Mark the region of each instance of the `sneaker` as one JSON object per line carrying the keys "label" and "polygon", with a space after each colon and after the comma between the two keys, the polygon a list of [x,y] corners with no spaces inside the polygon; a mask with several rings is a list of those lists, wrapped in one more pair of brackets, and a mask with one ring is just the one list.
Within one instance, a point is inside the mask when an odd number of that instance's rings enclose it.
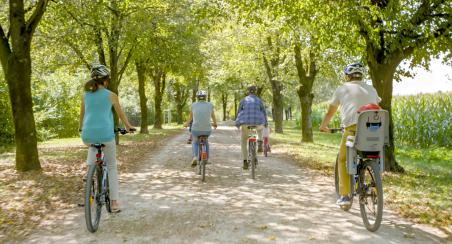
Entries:
{"label": "sneaker", "polygon": [[347,196],[342,196],[337,200],[336,204],[340,206],[350,206],[351,204],[350,198]]}
{"label": "sneaker", "polygon": [[192,163],[191,166],[194,167],[197,165],[197,160],[198,162],[197,157],[193,157]]}
{"label": "sneaker", "polygon": [[191,144],[192,143],[192,139],[191,138],[187,140],[187,144]]}
{"label": "sneaker", "polygon": [[243,160],[243,169],[246,170],[248,169],[249,165],[249,164],[248,160]]}

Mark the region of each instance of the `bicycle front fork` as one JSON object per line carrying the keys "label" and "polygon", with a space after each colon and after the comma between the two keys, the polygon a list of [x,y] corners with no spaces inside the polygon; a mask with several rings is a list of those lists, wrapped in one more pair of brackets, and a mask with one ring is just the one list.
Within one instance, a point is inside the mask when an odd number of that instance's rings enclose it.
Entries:
{"label": "bicycle front fork", "polygon": [[102,165],[102,176],[101,189],[100,194],[101,192],[101,197],[100,199],[102,203],[105,203],[106,199],[105,199],[107,188],[107,184],[108,184],[107,180],[108,180],[107,176],[108,174],[108,170],[106,165]]}

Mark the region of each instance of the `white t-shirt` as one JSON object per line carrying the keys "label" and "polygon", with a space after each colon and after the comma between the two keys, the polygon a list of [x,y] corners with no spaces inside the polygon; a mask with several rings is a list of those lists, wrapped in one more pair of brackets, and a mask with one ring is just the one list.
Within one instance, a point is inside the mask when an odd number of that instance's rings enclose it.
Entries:
{"label": "white t-shirt", "polygon": [[377,92],[373,86],[367,84],[362,81],[352,81],[343,84],[342,86],[338,87],[334,93],[332,98],[329,103],[334,106],[339,107],[340,105],[340,111],[341,115],[342,125],[346,127],[357,123],[358,117],[357,111],[361,106],[372,103],[377,104],[382,100],[378,95]]}

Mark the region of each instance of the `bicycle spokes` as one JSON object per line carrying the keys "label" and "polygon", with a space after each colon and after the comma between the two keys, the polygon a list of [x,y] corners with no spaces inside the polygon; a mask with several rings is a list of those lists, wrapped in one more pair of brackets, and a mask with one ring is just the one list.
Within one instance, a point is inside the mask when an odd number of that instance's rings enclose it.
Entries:
{"label": "bicycle spokes", "polygon": [[378,166],[375,162],[367,163],[360,173],[360,190],[359,194],[360,198],[360,208],[363,221],[367,229],[371,231],[376,231],[379,227],[381,222],[383,209],[383,198],[382,185]]}

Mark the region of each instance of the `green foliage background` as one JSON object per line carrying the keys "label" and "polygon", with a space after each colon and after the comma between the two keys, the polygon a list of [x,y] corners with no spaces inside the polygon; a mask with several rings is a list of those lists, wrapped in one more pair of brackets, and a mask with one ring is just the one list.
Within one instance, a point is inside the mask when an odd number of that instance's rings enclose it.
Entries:
{"label": "green foliage background", "polygon": [[3,76],[1,75],[0,76],[0,144],[8,144],[13,142],[14,140],[14,128],[12,118],[11,109],[6,81],[3,80]]}

